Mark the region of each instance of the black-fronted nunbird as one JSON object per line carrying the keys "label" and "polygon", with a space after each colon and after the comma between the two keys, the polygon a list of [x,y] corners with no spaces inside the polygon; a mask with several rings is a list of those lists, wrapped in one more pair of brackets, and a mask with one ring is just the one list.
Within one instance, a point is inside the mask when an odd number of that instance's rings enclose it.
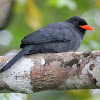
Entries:
{"label": "black-fronted nunbird", "polygon": [[87,24],[87,22],[82,18],[76,16],[74,17],[73,17],[63,22],[58,22],[52,23],[38,30],[33,33],[30,34],[25,37],[24,38],[21,42],[21,45],[20,46],[22,49],[19,53],[6,64],[1,70],[1,72],[2,72],[8,69],[17,61],[23,56],[28,53],[29,54],[46,53],[53,53],[66,52],[70,50],[74,51],[78,49],[80,46],[82,42],[84,36],[86,32],[86,30],[93,30],[93,28]]}

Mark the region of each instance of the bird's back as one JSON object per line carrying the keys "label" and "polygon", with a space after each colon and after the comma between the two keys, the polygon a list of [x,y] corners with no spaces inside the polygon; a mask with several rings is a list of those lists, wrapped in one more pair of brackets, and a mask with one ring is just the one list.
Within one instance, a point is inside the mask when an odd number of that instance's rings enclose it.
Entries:
{"label": "bird's back", "polygon": [[[56,22],[51,24],[50,24],[45,27],[38,30],[33,33],[32,33],[27,36],[22,40],[21,46],[23,49],[23,47],[31,44],[35,46],[34,47],[30,52],[31,53],[45,53],[54,52],[52,53],[57,52],[65,52],[70,50],[74,50],[73,51],[77,49],[80,45],[81,44],[77,43],[77,40],[79,37],[77,33],[79,31],[75,30],[75,32],[71,30],[75,29],[75,26],[73,24],[66,22]],[[75,46],[76,43],[76,48]]]}

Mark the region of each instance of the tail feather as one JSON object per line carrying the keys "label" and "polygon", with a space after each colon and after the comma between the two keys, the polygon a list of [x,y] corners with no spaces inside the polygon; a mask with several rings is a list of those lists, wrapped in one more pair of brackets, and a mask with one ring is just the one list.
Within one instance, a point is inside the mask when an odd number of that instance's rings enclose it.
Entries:
{"label": "tail feather", "polygon": [[31,50],[32,50],[33,46],[31,45],[29,45],[24,48],[13,58],[2,68],[0,72],[2,72],[8,69],[17,61],[23,56]]}

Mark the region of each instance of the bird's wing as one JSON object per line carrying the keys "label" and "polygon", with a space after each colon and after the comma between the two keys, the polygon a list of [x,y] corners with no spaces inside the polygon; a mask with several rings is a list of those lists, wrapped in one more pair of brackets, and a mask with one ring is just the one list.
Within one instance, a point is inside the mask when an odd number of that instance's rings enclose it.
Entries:
{"label": "bird's wing", "polygon": [[72,33],[70,29],[65,28],[61,29],[51,27],[51,28],[46,27],[48,28],[43,28],[34,32],[35,33],[32,33],[25,37],[21,42],[22,42],[21,46],[26,44],[26,45],[30,44],[34,45],[39,44],[53,42],[61,42],[65,41],[63,42],[67,41],[65,42],[70,41]]}

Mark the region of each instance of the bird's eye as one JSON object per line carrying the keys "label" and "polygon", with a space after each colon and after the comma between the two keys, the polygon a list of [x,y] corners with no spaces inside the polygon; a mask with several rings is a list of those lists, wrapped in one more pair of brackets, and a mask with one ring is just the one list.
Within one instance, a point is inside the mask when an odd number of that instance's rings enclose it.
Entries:
{"label": "bird's eye", "polygon": [[74,24],[78,24],[78,20],[77,22],[75,19]]}

